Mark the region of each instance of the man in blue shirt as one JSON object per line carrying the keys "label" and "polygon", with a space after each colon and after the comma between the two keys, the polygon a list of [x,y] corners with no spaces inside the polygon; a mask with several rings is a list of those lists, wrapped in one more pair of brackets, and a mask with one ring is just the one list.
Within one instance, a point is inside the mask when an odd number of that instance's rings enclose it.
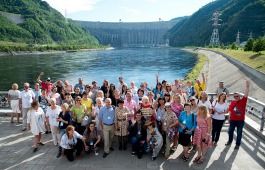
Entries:
{"label": "man in blue shirt", "polygon": [[111,99],[109,98],[108,97],[105,101],[106,105],[99,110],[99,115],[100,131],[103,131],[104,137],[104,151],[103,158],[107,157],[109,150],[113,151],[114,150],[111,146],[113,140],[114,134],[114,119],[115,113],[114,108],[115,107],[111,106]]}
{"label": "man in blue shirt", "polygon": [[79,77],[78,82],[74,87],[75,90],[78,86],[80,90],[81,95],[82,94],[84,89],[83,80],[84,79],[80,78]]}

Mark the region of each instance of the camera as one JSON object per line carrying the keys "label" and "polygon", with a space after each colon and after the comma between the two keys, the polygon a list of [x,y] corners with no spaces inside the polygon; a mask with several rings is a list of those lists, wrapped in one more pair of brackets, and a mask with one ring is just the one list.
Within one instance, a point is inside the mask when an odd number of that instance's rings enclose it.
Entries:
{"label": "camera", "polygon": [[186,133],[188,131],[187,127],[183,128],[183,131],[181,132]]}

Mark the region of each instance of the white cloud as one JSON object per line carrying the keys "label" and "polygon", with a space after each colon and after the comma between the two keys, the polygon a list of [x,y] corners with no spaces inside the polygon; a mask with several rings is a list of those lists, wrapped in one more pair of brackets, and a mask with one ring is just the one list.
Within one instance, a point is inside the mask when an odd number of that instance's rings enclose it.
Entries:
{"label": "white cloud", "polygon": [[63,13],[66,9],[67,13],[72,13],[76,12],[83,11],[93,10],[95,4],[96,4],[101,0],[44,0],[49,3],[50,6],[54,8]]}
{"label": "white cloud", "polygon": [[140,10],[139,12],[138,10],[126,7],[119,7],[122,9],[135,15],[139,15],[140,14]]}

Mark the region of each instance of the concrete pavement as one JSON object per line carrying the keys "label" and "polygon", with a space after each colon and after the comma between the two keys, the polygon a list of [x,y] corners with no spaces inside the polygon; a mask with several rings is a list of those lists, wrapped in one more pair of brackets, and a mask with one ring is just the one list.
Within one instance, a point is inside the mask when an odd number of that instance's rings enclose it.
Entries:
{"label": "concrete pavement", "polygon": [[179,146],[176,151],[172,154],[168,160],[162,157],[161,152],[156,161],[152,161],[150,153],[145,155],[140,159],[131,156],[131,150],[123,151],[118,150],[117,138],[114,143],[114,151],[109,154],[107,158],[103,159],[103,148],[99,148],[99,155],[95,156],[94,154],[86,155],[82,153],[84,157],[81,159],[77,158],[72,162],[68,161],[65,156],[56,159],[57,151],[57,147],[53,145],[51,134],[43,135],[43,142],[46,146],[41,146],[37,152],[33,153],[33,135],[29,132],[22,132],[21,129],[22,129],[21,125],[17,126],[13,124],[10,124],[10,117],[0,117],[0,127],[1,131],[0,136],[0,169],[24,169],[28,170],[33,169],[39,170],[44,169],[66,170],[71,169],[81,170],[85,169],[94,170],[114,170],[135,169],[140,170],[153,169],[163,169],[167,170],[184,169],[188,168],[193,169],[250,169],[261,170],[265,169],[265,142],[246,129],[244,129],[242,144],[239,150],[234,150],[234,141],[230,148],[224,145],[228,138],[227,132],[228,124],[225,124],[222,130],[220,139],[218,146],[210,148],[207,153],[204,164],[199,165],[191,160],[195,159],[196,154],[191,154],[188,162],[184,162],[179,158],[183,148]]}

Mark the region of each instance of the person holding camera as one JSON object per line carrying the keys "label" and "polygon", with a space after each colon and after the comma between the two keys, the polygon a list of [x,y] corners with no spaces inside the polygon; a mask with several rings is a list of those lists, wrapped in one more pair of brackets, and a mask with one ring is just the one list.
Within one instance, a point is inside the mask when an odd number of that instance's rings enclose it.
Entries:
{"label": "person holding camera", "polygon": [[212,119],[207,110],[206,106],[200,106],[197,113],[197,117],[196,120],[197,124],[196,129],[194,133],[194,137],[193,144],[195,144],[197,147],[197,156],[194,160],[193,162],[198,162],[196,163],[201,164],[204,162],[204,158],[208,147],[211,147],[212,142],[211,141],[211,135],[212,123]]}
{"label": "person holding camera", "polygon": [[188,156],[188,151],[189,147],[188,147],[191,142],[191,136],[196,127],[196,114],[191,112],[191,104],[189,103],[185,103],[184,106],[184,111],[182,111],[179,117],[179,128],[178,126],[179,134],[179,144],[183,146],[183,154],[181,158],[182,158],[184,162],[187,162],[189,157]]}
{"label": "person holding camera", "polygon": [[158,130],[155,126],[155,123],[150,121],[151,120],[147,120],[145,124],[145,125],[147,128],[147,143],[149,143],[149,145],[152,150],[152,159],[153,161],[156,160],[157,155],[158,155],[163,144],[163,138],[159,131]]}
{"label": "person holding camera", "polygon": [[87,153],[88,154],[92,152],[90,151],[94,151],[96,156],[97,154],[98,156],[97,148],[97,144],[100,143],[101,139],[101,137],[97,129],[96,128],[96,123],[94,122],[90,122],[83,135],[83,137],[86,139],[82,142],[84,143],[85,153]]}
{"label": "person holding camera", "polygon": [[[75,149],[76,151],[76,156],[80,158],[82,158],[82,157],[81,153],[83,149],[83,146],[82,139],[84,142],[85,138],[77,132],[75,130],[74,126],[70,125],[66,127],[66,133],[62,136],[61,143],[61,147],[63,148],[63,152],[66,157],[69,161],[73,161],[74,159],[73,153]],[[79,139],[81,140],[78,140]]]}

